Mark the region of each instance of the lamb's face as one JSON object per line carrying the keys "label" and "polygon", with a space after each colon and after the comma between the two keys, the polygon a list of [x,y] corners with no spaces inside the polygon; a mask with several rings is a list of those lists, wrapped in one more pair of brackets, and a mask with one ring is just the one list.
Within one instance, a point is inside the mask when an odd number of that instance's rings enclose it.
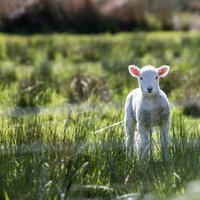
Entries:
{"label": "lamb's face", "polygon": [[129,71],[131,74],[133,76],[138,78],[139,85],[143,94],[148,95],[153,95],[159,92],[159,78],[167,75],[169,71],[169,66],[167,66],[165,65],[159,68],[156,68],[150,65],[148,65],[140,69],[133,65],[130,65],[129,67]]}
{"label": "lamb's face", "polygon": [[152,67],[151,68],[149,67],[145,67],[140,70],[140,75],[138,77],[139,84],[143,94],[150,95],[152,95],[158,92],[159,90],[159,78],[158,73],[156,69]]}

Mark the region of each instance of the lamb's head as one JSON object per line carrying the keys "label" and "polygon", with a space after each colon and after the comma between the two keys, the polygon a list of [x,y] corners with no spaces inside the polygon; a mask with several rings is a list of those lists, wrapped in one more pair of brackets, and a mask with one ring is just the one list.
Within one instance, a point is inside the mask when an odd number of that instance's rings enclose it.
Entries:
{"label": "lamb's head", "polygon": [[138,78],[139,85],[143,94],[146,95],[150,96],[154,95],[158,93],[160,88],[159,87],[159,79],[160,77],[164,77],[168,74],[170,67],[165,65],[162,66],[158,68],[156,68],[150,65],[147,65],[140,69],[134,65],[130,65],[129,67],[129,71],[131,75]]}

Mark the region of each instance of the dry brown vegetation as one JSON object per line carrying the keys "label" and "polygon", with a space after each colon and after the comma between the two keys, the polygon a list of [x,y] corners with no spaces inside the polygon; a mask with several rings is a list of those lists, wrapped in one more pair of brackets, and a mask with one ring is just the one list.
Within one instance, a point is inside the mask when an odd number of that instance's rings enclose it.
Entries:
{"label": "dry brown vegetation", "polygon": [[11,32],[15,30],[19,31],[32,32],[49,31],[53,30],[58,31],[85,32],[100,32],[108,30],[112,31],[127,30],[138,28],[148,28],[146,13],[148,11],[156,14],[164,25],[170,17],[170,3],[167,4],[163,1],[156,0],[153,5],[150,1],[138,0],[133,1],[129,0],[125,0],[117,1],[113,0],[109,1],[91,0],[30,0],[26,1],[22,0],[9,0],[5,1],[0,1],[0,15],[1,27]]}
{"label": "dry brown vegetation", "polygon": [[[186,10],[188,12],[199,12],[199,1],[191,1],[187,0],[183,1],[178,0],[174,1],[154,0],[155,1],[137,0],[122,0],[118,1],[114,0],[39,0],[0,0],[0,28],[5,31],[12,32],[32,33],[37,32],[65,31],[83,33],[93,32],[95,33],[107,31],[115,32],[123,30],[143,29],[147,30],[162,29],[170,29],[178,27],[182,28],[178,20],[173,20],[173,15],[174,11]],[[190,23],[188,19],[188,23]]]}

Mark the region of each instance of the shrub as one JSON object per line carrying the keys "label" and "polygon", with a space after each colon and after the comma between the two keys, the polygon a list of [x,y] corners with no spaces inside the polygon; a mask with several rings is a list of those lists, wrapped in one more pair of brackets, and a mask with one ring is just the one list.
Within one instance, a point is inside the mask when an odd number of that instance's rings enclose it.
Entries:
{"label": "shrub", "polygon": [[104,101],[106,101],[108,100],[110,95],[109,92],[108,86],[107,86],[105,78],[101,78],[95,79],[88,76],[83,76],[79,74],[77,74],[73,79],[70,84],[65,88],[67,95],[68,101],[71,103],[78,103],[86,100],[95,96],[95,98],[99,98]]}
{"label": "shrub", "polygon": [[183,114],[189,116],[196,117],[200,117],[200,106],[198,102],[192,101],[193,102],[189,101],[188,101],[186,105],[184,106],[183,110]]}
{"label": "shrub", "polygon": [[20,80],[17,93],[15,96],[15,102],[17,106],[28,107],[26,106],[31,106],[44,105],[51,101],[51,93],[52,93],[51,89],[47,87],[47,85],[43,82],[36,80],[33,76],[29,78],[24,78]]}

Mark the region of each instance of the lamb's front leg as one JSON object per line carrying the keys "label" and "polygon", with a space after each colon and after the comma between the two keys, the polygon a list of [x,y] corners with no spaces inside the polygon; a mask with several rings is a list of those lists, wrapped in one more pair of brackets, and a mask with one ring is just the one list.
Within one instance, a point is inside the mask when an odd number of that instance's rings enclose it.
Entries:
{"label": "lamb's front leg", "polygon": [[128,156],[133,156],[134,152],[134,138],[135,126],[135,122],[130,111],[125,113],[124,123],[125,133],[125,144],[126,152]]}
{"label": "lamb's front leg", "polygon": [[150,153],[151,142],[150,135],[151,135],[150,131],[146,126],[145,128],[142,124],[138,123],[137,130],[136,135],[135,133],[135,138],[137,153],[138,157],[143,159],[144,158],[148,158]]}
{"label": "lamb's front leg", "polygon": [[167,160],[168,159],[169,145],[169,134],[170,122],[169,118],[161,125],[160,130],[160,138],[161,148],[162,156],[163,160]]}

